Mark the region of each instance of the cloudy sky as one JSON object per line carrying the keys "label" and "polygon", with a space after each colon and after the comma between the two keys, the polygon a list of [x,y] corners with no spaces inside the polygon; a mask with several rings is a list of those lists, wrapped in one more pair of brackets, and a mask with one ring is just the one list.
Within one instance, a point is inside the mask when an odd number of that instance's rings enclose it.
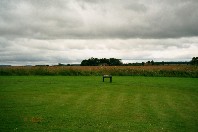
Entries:
{"label": "cloudy sky", "polygon": [[104,58],[119,58],[126,62],[139,62],[151,60],[158,61],[189,61],[193,57],[198,55],[198,0],[0,0],[0,64],[22,65],[49,64],[51,65],[61,63],[67,64],[70,63],[80,63],[83,59],[87,59],[91,57]]}

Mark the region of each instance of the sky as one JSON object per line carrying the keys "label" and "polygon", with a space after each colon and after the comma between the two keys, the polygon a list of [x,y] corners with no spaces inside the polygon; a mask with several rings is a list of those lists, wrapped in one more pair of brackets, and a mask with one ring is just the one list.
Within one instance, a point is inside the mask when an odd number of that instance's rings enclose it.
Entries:
{"label": "sky", "polygon": [[55,65],[59,63],[68,64],[75,64],[79,63],[83,60],[93,57],[102,58],[115,58],[122,59],[123,63],[134,62],[141,62],[150,60],[159,61],[190,61],[193,57],[198,56],[198,0],[0,0],[0,65],[6,64],[13,65],[35,65],[44,64]]}

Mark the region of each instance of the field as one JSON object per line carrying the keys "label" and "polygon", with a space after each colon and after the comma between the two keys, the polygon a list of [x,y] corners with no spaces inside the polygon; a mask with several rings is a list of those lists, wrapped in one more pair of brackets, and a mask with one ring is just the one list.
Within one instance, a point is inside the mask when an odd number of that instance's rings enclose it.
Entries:
{"label": "field", "polygon": [[198,78],[158,77],[128,76],[113,76],[113,81],[111,84],[107,78],[103,83],[101,76],[0,76],[0,131],[157,131],[179,131],[198,131]]}
{"label": "field", "polygon": [[3,76],[12,76],[12,75],[16,76],[27,75],[25,76],[34,75],[46,75],[55,76],[59,75],[68,76],[100,76],[104,74],[110,74],[116,76],[143,76],[172,77],[194,77],[198,78],[198,66],[186,65],[168,65],[160,66],[154,65],[156,66],[29,66],[31,67],[25,66],[20,66],[4,67],[0,67],[0,75]]}

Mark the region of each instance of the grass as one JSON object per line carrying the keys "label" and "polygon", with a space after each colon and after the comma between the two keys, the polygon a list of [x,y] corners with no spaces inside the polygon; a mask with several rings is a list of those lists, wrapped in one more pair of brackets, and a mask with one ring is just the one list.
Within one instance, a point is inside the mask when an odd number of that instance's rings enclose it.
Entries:
{"label": "grass", "polygon": [[113,76],[113,81],[111,84],[107,78],[103,83],[102,81],[102,77],[98,76],[4,76],[0,76],[0,131],[175,131],[198,131],[198,78],[148,77]]}
{"label": "grass", "polygon": [[24,66],[16,66],[4,67],[0,67],[0,76],[27,76],[31,75],[52,76],[100,76],[106,74],[110,74],[114,76],[141,76],[170,77],[187,77],[198,78],[198,68],[197,66],[189,65],[165,65],[161,66],[156,65],[152,66],[30,66],[32,67]]}

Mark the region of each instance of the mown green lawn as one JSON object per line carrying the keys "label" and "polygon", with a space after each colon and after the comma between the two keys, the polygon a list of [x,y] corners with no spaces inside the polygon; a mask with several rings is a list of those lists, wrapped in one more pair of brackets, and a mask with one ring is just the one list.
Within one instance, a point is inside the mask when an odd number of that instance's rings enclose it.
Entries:
{"label": "mown green lawn", "polygon": [[5,77],[0,76],[0,131],[157,131],[155,132],[162,131],[198,131],[198,78],[179,78],[157,77],[134,77],[114,76],[111,84],[107,78],[104,83],[101,76],[3,76]]}

